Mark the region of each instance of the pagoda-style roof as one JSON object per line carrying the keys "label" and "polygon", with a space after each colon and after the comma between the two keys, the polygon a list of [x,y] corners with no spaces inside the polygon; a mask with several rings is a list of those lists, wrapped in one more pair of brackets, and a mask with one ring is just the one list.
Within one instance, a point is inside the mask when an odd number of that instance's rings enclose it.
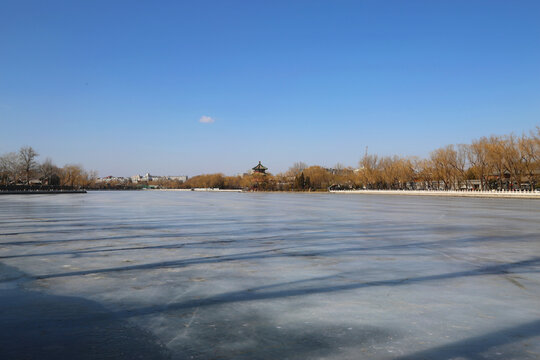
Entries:
{"label": "pagoda-style roof", "polygon": [[264,173],[268,168],[262,165],[260,160],[258,164],[259,165],[257,165],[251,169],[255,172],[259,172]]}

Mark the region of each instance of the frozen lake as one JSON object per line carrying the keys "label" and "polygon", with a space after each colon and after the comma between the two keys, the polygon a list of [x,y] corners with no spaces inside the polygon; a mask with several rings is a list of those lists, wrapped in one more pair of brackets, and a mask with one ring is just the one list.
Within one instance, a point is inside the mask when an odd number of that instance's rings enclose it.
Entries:
{"label": "frozen lake", "polygon": [[540,200],[490,199],[275,193],[210,193],[145,191],[141,192],[94,192],[72,195],[0,196],[0,359],[170,359],[540,359]]}

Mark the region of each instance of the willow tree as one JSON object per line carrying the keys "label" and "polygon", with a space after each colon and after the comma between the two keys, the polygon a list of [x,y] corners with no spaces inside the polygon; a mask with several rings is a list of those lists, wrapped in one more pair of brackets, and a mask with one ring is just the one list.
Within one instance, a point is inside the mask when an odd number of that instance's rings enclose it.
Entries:
{"label": "willow tree", "polygon": [[487,177],[489,174],[488,147],[488,140],[485,136],[481,138],[473,141],[471,145],[468,148],[468,160],[472,170],[475,176],[480,180],[481,190],[487,190]]}

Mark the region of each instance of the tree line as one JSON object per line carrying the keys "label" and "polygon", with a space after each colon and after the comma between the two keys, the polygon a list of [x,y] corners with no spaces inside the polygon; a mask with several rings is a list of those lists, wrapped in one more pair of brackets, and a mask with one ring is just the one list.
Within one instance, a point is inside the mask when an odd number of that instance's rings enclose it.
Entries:
{"label": "tree line", "polygon": [[37,160],[38,154],[31,146],[24,146],[17,152],[8,153],[0,156],[0,185],[4,186],[46,186],[57,187],[86,188],[91,187],[96,178],[96,173],[86,171],[81,165],[70,164],[60,167],[56,166],[50,158],[46,158],[41,164]]}
{"label": "tree line", "polygon": [[331,168],[297,162],[286,171],[275,175],[255,173],[236,176],[227,176],[221,173],[197,175],[184,182],[169,180],[160,180],[146,183],[118,182],[96,182],[96,173],[86,171],[79,165],[67,165],[61,168],[56,166],[48,157],[42,164],[36,161],[38,154],[33,148],[26,146],[21,148],[18,153],[10,153],[0,156],[0,185],[31,185],[33,180],[46,185],[93,189],[136,189],[149,186],[160,188],[182,188],[187,189],[202,188],[239,189],[259,191],[325,191],[329,189],[375,189],[490,190],[497,189],[512,190],[523,189],[532,190],[540,187],[540,126],[533,131],[519,136],[513,134],[500,136],[481,137],[468,144],[449,145],[436,149],[426,158],[395,156],[382,156],[366,153],[360,160],[357,168],[348,167],[338,164]]}
{"label": "tree line", "polygon": [[367,154],[360,160],[360,176],[362,185],[366,188],[373,189],[411,189],[409,188],[456,190],[462,189],[497,190],[536,189],[540,184],[540,126],[535,131],[519,136],[511,135],[483,137],[474,141],[470,144],[449,145],[432,151],[429,157],[425,159],[398,157],[400,156],[382,157]]}
{"label": "tree line", "polygon": [[274,175],[249,174],[244,176],[228,177],[222,174],[207,174],[194,177],[180,186],[186,188],[208,187],[217,188],[236,188],[256,190],[293,191],[318,191],[330,189],[380,189],[411,190],[415,189],[430,190],[533,190],[540,187],[540,126],[533,131],[519,136],[512,134],[508,135],[484,137],[475,140],[470,144],[449,145],[433,150],[427,158],[392,156],[380,156],[376,154],[365,154],[360,160],[356,169],[338,164],[331,169],[318,166],[310,166],[301,162],[296,163],[285,172]]}

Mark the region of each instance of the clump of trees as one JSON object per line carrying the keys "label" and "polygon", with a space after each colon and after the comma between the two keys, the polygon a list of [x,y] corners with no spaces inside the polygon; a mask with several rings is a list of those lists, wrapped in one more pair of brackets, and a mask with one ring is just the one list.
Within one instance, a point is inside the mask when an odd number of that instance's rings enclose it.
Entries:
{"label": "clump of trees", "polygon": [[366,154],[361,160],[359,164],[359,171],[358,173],[360,182],[364,188],[371,189],[403,189],[407,183],[414,181],[415,175],[414,162],[414,158],[406,158],[395,156],[380,157],[376,155],[370,155]]}
{"label": "clump of trees", "polygon": [[483,137],[474,141],[470,144],[449,145],[432,151],[428,159],[393,157],[384,157],[380,158],[376,155],[365,155],[360,162],[360,176],[363,187],[370,189],[412,189],[416,188],[425,189],[478,189],[482,190],[501,189],[511,190],[524,188],[529,189],[537,188],[540,184],[540,126],[536,130],[518,137],[513,135]]}
{"label": "clump of trees", "polygon": [[17,153],[13,152],[0,156],[0,185],[5,186],[54,186],[76,188],[87,188],[94,184],[96,177],[95,172],[87,172],[80,165],[68,164],[63,167],[59,167],[54,164],[51,159],[47,158],[41,163],[37,161],[39,155],[31,146],[23,146]]}
{"label": "clump of trees", "polygon": [[215,174],[208,174],[200,175],[190,178],[179,186],[181,188],[191,189],[196,188],[208,188],[231,189],[271,190],[276,190],[275,177],[270,174],[260,174],[256,173],[239,176],[226,176],[220,173]]}

